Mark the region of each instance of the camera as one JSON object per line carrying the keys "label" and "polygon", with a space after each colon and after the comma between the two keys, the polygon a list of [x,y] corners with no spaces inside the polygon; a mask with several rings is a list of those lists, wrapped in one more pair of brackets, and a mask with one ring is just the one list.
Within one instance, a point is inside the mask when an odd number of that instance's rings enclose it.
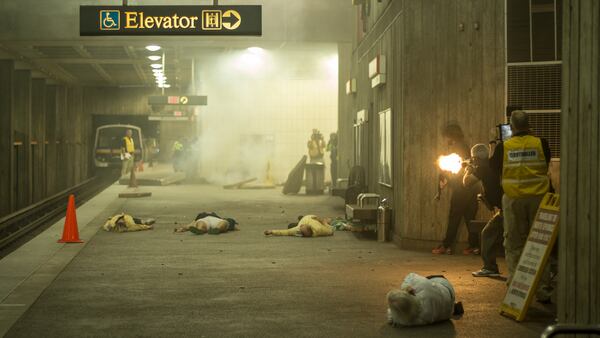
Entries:
{"label": "camera", "polygon": [[505,124],[501,124],[497,125],[497,141],[505,141],[512,137],[512,130],[510,124],[506,123]]}

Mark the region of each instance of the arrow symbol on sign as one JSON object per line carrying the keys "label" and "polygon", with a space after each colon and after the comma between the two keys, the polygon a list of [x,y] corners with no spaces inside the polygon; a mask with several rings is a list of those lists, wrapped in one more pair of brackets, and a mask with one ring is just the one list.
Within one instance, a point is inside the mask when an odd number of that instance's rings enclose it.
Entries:
{"label": "arrow symbol on sign", "polygon": [[236,18],[236,20],[234,23],[228,22],[223,22],[223,27],[229,30],[234,30],[238,28],[241,24],[241,16],[237,11],[233,10],[228,10],[224,13],[223,14],[223,18],[231,18],[232,16]]}

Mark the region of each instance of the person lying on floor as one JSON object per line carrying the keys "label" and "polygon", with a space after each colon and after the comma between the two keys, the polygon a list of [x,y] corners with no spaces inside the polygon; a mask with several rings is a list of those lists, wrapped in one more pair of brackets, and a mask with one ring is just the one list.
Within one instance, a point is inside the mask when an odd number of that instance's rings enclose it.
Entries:
{"label": "person lying on floor", "polygon": [[238,224],[234,219],[230,218],[223,218],[213,212],[209,213],[203,212],[196,217],[194,221],[184,226],[175,229],[174,231],[179,233],[189,231],[195,234],[203,234],[207,233],[212,234],[218,234],[227,232],[237,230],[236,224]]}
{"label": "person lying on floor", "polygon": [[285,230],[265,230],[264,233],[267,236],[271,235],[274,236],[288,236],[311,237],[329,236],[333,235],[334,230],[329,224],[329,219],[322,219],[314,215],[306,215],[300,219],[296,226],[294,226]]}
{"label": "person lying on floor", "polygon": [[106,231],[119,233],[126,232],[131,232],[138,231],[149,230],[153,229],[153,225],[156,221],[152,218],[144,220],[136,218],[124,213],[121,213],[109,218],[102,228]]}
{"label": "person lying on floor", "polygon": [[424,277],[415,273],[411,273],[407,275],[399,289],[394,289],[389,292],[387,296],[388,306],[388,323],[394,326],[412,326],[432,324],[436,322],[448,320],[454,315],[462,315],[463,312],[461,303],[455,304],[455,292],[450,282],[444,276],[434,276]]}

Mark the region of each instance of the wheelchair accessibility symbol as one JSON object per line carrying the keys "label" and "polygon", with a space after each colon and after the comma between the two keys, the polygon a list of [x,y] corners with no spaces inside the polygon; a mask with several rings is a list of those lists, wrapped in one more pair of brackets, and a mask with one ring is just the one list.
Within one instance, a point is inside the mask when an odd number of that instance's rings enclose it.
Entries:
{"label": "wheelchair accessibility symbol", "polygon": [[100,10],[100,30],[120,30],[120,10]]}

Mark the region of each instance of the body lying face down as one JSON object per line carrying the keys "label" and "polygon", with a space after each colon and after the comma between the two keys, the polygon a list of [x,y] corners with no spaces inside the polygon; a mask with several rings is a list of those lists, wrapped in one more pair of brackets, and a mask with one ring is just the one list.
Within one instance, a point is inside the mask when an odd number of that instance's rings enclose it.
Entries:
{"label": "body lying face down", "polygon": [[412,326],[432,324],[436,322],[447,320],[451,318],[454,312],[455,302],[455,296],[453,287],[447,279],[441,276],[431,277],[427,278],[411,272],[404,280],[399,289],[394,289],[389,292],[387,296],[388,306],[388,322],[394,326]]}
{"label": "body lying face down", "polygon": [[154,219],[149,219],[143,220],[124,213],[120,213],[108,219],[102,228],[106,231],[119,233],[126,232],[131,232],[138,231],[149,230],[153,229]]}
{"label": "body lying face down", "polygon": [[263,233],[268,236],[270,235],[275,236],[288,236],[311,237],[329,236],[333,235],[334,230],[332,226],[329,225],[329,219],[322,219],[315,215],[306,215],[301,218],[296,226],[290,228],[285,230],[267,230]]}

